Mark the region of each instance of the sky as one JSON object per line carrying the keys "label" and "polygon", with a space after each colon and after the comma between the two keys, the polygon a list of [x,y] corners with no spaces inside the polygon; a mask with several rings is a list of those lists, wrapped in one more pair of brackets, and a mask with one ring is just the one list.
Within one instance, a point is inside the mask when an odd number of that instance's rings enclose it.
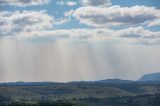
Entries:
{"label": "sky", "polygon": [[61,82],[87,80],[96,80],[118,78],[123,79],[136,80],[146,73],[160,72],[160,45],[160,0],[0,0],[0,82],[29,81],[56,81]]}

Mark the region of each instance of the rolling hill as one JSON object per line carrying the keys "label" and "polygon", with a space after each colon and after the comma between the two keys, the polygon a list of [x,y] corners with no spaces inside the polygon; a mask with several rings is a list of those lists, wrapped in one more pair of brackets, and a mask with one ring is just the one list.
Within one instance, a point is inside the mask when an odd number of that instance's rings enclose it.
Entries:
{"label": "rolling hill", "polygon": [[159,73],[155,73],[147,74],[143,75],[139,80],[140,81],[160,81],[160,71]]}

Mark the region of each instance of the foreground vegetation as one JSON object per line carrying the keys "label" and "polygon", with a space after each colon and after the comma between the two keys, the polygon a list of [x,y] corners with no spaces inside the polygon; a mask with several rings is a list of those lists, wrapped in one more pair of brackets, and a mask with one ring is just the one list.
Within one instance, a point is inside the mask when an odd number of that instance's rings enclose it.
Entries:
{"label": "foreground vegetation", "polygon": [[80,99],[63,100],[55,101],[56,102],[43,101],[42,103],[42,101],[35,103],[27,103],[18,101],[16,102],[10,101],[6,101],[0,102],[0,106],[160,106],[160,94],[151,95],[145,94],[147,95],[143,95],[131,97],[123,97],[107,98],[94,98],[92,97]]}
{"label": "foreground vegetation", "polygon": [[0,88],[0,106],[160,106],[160,84],[158,83],[105,83],[96,83],[86,82],[88,83],[81,82],[77,82],[75,83],[56,83],[52,84],[34,85],[1,85]]}

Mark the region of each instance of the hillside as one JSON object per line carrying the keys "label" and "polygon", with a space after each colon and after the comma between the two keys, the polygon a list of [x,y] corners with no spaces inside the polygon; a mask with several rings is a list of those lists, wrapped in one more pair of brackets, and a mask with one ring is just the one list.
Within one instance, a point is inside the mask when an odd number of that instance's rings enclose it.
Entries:
{"label": "hillside", "polygon": [[[160,99],[160,88],[159,73],[155,73],[153,74],[149,74],[142,76],[141,80],[135,81],[116,79],[110,79],[94,81],[77,81],[65,83],[49,82],[23,82],[1,83],[0,86],[0,106],[8,106],[6,105],[2,105],[5,104],[16,105],[27,104],[23,106],[31,106],[34,104],[38,104],[35,106],[49,106],[48,102],[49,104],[50,102],[50,106],[58,106],[55,104],[64,104],[62,105],[57,105],[60,106],[117,106],[117,104],[119,104],[118,106],[150,106],[154,105],[155,106],[159,106],[160,102],[159,97]],[[76,105],[78,104],[83,104],[81,105]]]}
{"label": "hillside", "polygon": [[160,81],[160,72],[158,73],[153,73],[144,75],[138,80],[141,81]]}

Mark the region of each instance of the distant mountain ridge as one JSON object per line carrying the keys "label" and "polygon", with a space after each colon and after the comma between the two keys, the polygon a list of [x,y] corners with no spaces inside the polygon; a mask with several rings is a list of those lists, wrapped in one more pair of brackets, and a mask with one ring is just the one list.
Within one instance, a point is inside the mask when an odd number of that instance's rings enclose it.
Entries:
{"label": "distant mountain ridge", "polygon": [[44,85],[56,84],[60,84],[57,82],[24,82],[18,81],[20,82],[12,82],[4,83],[0,83],[0,87],[1,85],[4,86],[33,86],[31,85],[35,86]]}
{"label": "distant mountain ridge", "polygon": [[[95,81],[77,81],[65,82],[68,83],[98,83],[96,84],[100,83],[98,84],[102,83],[111,84],[115,84],[130,83],[160,83],[160,71],[159,73],[155,73],[147,74],[143,75],[139,80],[135,81],[130,80],[114,79],[97,80]],[[60,84],[64,84],[61,82],[24,82],[18,81],[20,82],[14,82],[4,83],[0,83],[0,86],[36,86],[43,85],[41,86],[45,85]]]}
{"label": "distant mountain ridge", "polygon": [[160,81],[160,72],[156,73],[147,74],[143,75],[139,80],[140,81]]}
{"label": "distant mountain ridge", "polygon": [[96,83],[130,83],[134,81],[129,80],[116,79],[105,79],[107,80],[103,80],[93,81]]}
{"label": "distant mountain ridge", "polygon": [[135,82],[131,80],[127,80],[117,79],[103,79],[105,80],[101,80],[89,81],[73,81],[68,83],[130,83]]}

